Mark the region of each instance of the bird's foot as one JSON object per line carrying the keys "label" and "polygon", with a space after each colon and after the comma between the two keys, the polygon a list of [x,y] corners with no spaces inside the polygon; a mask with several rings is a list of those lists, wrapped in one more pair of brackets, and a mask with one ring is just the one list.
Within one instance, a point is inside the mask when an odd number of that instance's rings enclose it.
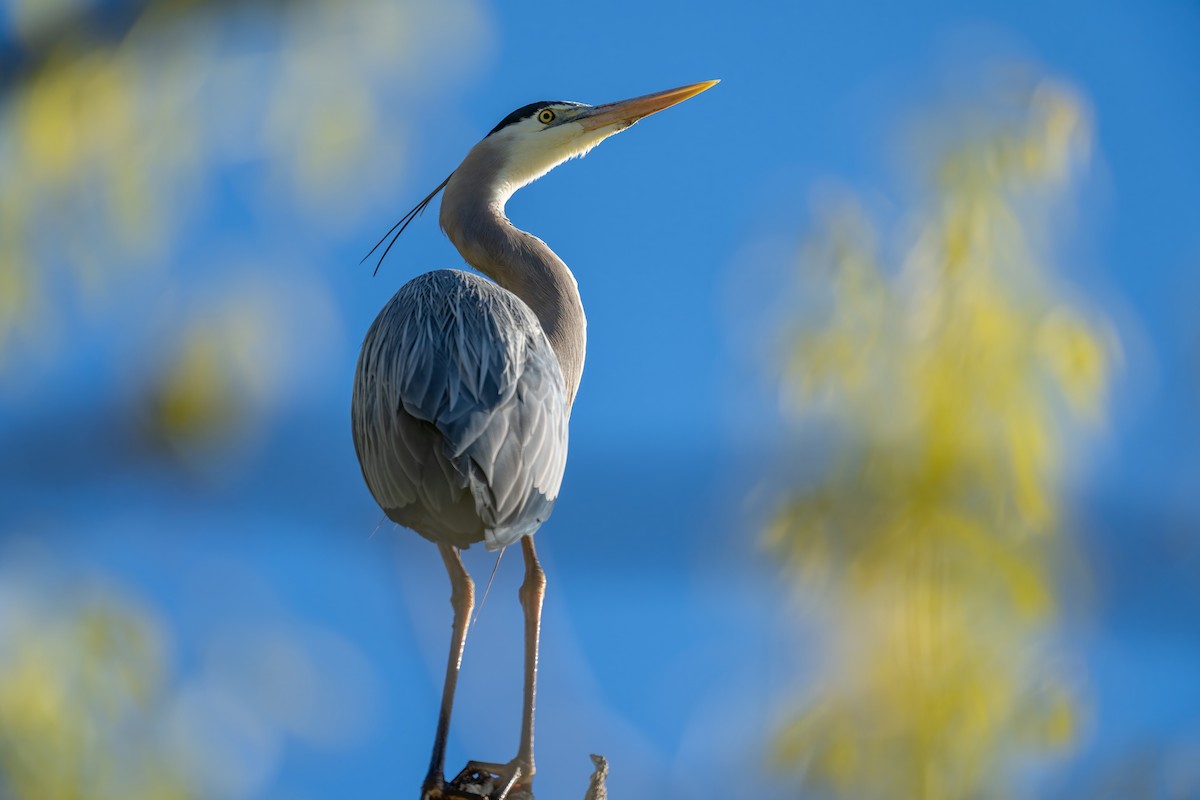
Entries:
{"label": "bird's foot", "polygon": [[460,779],[464,776],[461,775],[447,786],[443,778],[427,780],[422,787],[421,800],[491,800],[490,796],[473,790],[477,787],[467,784],[460,784]]}
{"label": "bird's foot", "polygon": [[486,762],[470,761],[446,789],[464,794],[445,794],[446,798],[477,798],[481,800],[533,800],[531,789],[532,769],[515,759],[505,764]]}
{"label": "bird's foot", "polygon": [[440,777],[428,777],[423,784],[420,796],[420,800],[443,800],[444,796],[444,779]]}

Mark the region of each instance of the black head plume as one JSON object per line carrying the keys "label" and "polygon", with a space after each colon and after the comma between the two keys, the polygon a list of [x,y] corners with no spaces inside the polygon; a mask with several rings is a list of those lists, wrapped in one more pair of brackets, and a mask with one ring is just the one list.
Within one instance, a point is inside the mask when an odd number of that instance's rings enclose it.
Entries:
{"label": "black head plume", "polygon": [[373,273],[377,274],[384,259],[398,238],[413,219],[420,215],[428,205],[447,184],[452,174],[444,180],[426,197],[416,206],[404,215],[361,260],[360,264],[364,262],[392,235],[391,241],[383,251]]}

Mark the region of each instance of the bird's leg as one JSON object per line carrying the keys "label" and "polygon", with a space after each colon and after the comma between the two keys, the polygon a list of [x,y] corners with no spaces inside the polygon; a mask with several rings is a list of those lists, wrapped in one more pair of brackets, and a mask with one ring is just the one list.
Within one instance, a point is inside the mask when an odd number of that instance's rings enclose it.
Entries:
{"label": "bird's leg", "polygon": [[524,707],[521,719],[521,744],[516,757],[507,764],[496,764],[489,762],[470,762],[450,785],[451,790],[466,786],[487,786],[487,798],[491,800],[506,800],[516,789],[532,797],[534,768],[533,761],[533,712],[538,692],[538,641],[541,636],[541,602],[546,595],[546,573],[542,572],[531,536],[522,536],[521,548],[526,562],[526,575],[519,594],[526,621],[526,667],[524,671]]}
{"label": "bird's leg", "polygon": [[458,548],[440,543],[439,549],[449,575],[452,589],[451,603],[454,610],[453,629],[441,704],[430,765],[422,789],[422,800],[435,800],[444,796],[444,775],[445,749],[457,680],[466,638],[470,615],[474,605],[474,584],[463,564]]}
{"label": "bird's leg", "polygon": [[525,661],[523,713],[520,744],[515,764],[521,771],[520,786],[530,788],[535,771],[533,744],[533,736],[541,615],[546,584],[546,579],[537,557],[532,536],[524,536],[521,540],[526,569],[524,581],[519,591],[519,598],[525,614]]}
{"label": "bird's leg", "polygon": [[462,786],[486,783],[490,800],[506,800],[512,791],[520,790],[531,795],[532,781],[535,771],[533,749],[533,729],[541,613],[546,583],[545,575],[538,561],[531,536],[521,538],[526,568],[525,577],[518,594],[525,613],[525,658],[524,699],[520,746],[516,757],[506,764],[470,761],[459,776],[452,782],[451,787],[456,789]]}

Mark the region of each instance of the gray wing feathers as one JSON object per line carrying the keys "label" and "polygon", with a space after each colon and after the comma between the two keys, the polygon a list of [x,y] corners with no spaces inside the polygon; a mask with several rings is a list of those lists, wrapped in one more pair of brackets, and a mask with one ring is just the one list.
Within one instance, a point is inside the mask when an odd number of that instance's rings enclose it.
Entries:
{"label": "gray wing feathers", "polygon": [[567,450],[567,406],[560,366],[535,316],[518,298],[483,278],[459,271],[444,270],[424,275],[405,285],[385,307],[367,334],[356,376],[352,414],[355,440],[366,481],[378,502],[391,517],[429,538],[462,546],[483,539],[491,547],[502,546],[537,528],[549,515],[560,488]]}

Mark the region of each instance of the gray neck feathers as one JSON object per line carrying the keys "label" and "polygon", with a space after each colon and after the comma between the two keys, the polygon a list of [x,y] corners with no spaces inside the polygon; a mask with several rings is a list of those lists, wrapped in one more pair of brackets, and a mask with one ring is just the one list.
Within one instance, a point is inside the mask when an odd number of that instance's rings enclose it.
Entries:
{"label": "gray neck feathers", "polygon": [[519,187],[506,180],[503,158],[495,144],[486,139],[475,146],[447,183],[441,206],[440,225],[468,263],[525,302],[536,315],[558,359],[563,374],[569,405],[573,402],[581,377],[586,349],[586,321],[576,281],[565,263],[540,239],[513,226],[503,212],[507,200]]}

